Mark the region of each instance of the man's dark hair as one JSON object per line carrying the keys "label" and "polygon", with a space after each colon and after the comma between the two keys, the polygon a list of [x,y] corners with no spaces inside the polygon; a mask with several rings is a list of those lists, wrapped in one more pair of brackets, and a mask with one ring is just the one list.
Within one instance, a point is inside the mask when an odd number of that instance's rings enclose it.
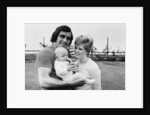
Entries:
{"label": "man's dark hair", "polygon": [[50,41],[52,42],[52,43],[57,41],[57,38],[59,34],[61,31],[66,32],[71,32],[71,37],[70,41],[71,41],[69,45],[71,44],[73,39],[73,35],[70,27],[66,26],[67,25],[63,25],[58,27],[57,27],[55,31],[53,33]]}

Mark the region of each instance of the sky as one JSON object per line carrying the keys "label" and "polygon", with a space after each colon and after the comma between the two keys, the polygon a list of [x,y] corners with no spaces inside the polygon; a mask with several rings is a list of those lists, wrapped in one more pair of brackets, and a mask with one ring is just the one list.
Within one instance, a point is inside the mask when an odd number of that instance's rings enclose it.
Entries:
{"label": "sky", "polygon": [[74,37],[72,44],[73,44],[76,37],[80,35],[87,35],[91,36],[94,40],[94,42],[93,46],[95,46],[99,52],[100,51],[101,51],[106,47],[107,43],[107,38],[109,39],[109,43],[110,51],[115,51],[119,49],[121,51],[125,51],[126,41],[126,24],[124,23],[85,23],[61,23],[57,24],[43,23],[25,23],[25,38],[26,50],[39,50],[43,47],[40,44],[40,42],[43,42],[43,37],[45,40],[45,44],[50,45],[51,45],[50,39],[52,34],[58,26],[62,25],[66,25],[70,27],[73,33],[73,37]]}

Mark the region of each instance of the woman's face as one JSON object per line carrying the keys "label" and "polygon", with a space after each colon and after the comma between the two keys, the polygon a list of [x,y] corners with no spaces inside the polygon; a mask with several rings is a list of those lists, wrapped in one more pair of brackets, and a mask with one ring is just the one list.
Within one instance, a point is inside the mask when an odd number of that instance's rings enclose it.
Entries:
{"label": "woman's face", "polygon": [[80,59],[86,56],[87,58],[87,53],[85,49],[83,44],[82,44],[78,46],[75,46],[75,50],[76,56],[79,60]]}

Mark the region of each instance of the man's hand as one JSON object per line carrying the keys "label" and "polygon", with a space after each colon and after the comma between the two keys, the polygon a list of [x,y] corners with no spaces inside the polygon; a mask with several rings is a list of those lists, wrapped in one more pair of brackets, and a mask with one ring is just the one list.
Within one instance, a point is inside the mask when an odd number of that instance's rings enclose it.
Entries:
{"label": "man's hand", "polygon": [[75,88],[76,87],[82,86],[86,83],[84,82],[86,81],[82,80],[77,79],[77,80],[69,82],[67,83],[70,85]]}
{"label": "man's hand", "polygon": [[69,53],[71,57],[72,59],[72,57],[76,57],[75,52],[75,47],[74,46],[70,46],[69,49]]}

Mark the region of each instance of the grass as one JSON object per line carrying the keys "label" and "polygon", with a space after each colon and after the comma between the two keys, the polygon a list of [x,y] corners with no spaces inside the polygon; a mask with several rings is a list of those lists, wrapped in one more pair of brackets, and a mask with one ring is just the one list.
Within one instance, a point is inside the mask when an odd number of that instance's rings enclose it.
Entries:
{"label": "grass", "polygon": [[26,61],[25,66],[25,89],[28,90],[39,90],[40,88],[40,87],[37,74],[35,67],[35,65],[34,61]]}
{"label": "grass", "polygon": [[[101,71],[102,87],[103,90],[125,90],[125,62],[113,61],[96,61],[96,62],[98,65]],[[34,60],[27,60],[25,64],[25,89],[28,90],[40,90],[40,86],[38,81],[38,77],[36,72]]]}
{"label": "grass", "polygon": [[125,63],[123,62],[114,61],[112,62],[97,62],[97,64],[98,64],[101,71],[102,87],[105,90],[124,90],[125,88]]}

